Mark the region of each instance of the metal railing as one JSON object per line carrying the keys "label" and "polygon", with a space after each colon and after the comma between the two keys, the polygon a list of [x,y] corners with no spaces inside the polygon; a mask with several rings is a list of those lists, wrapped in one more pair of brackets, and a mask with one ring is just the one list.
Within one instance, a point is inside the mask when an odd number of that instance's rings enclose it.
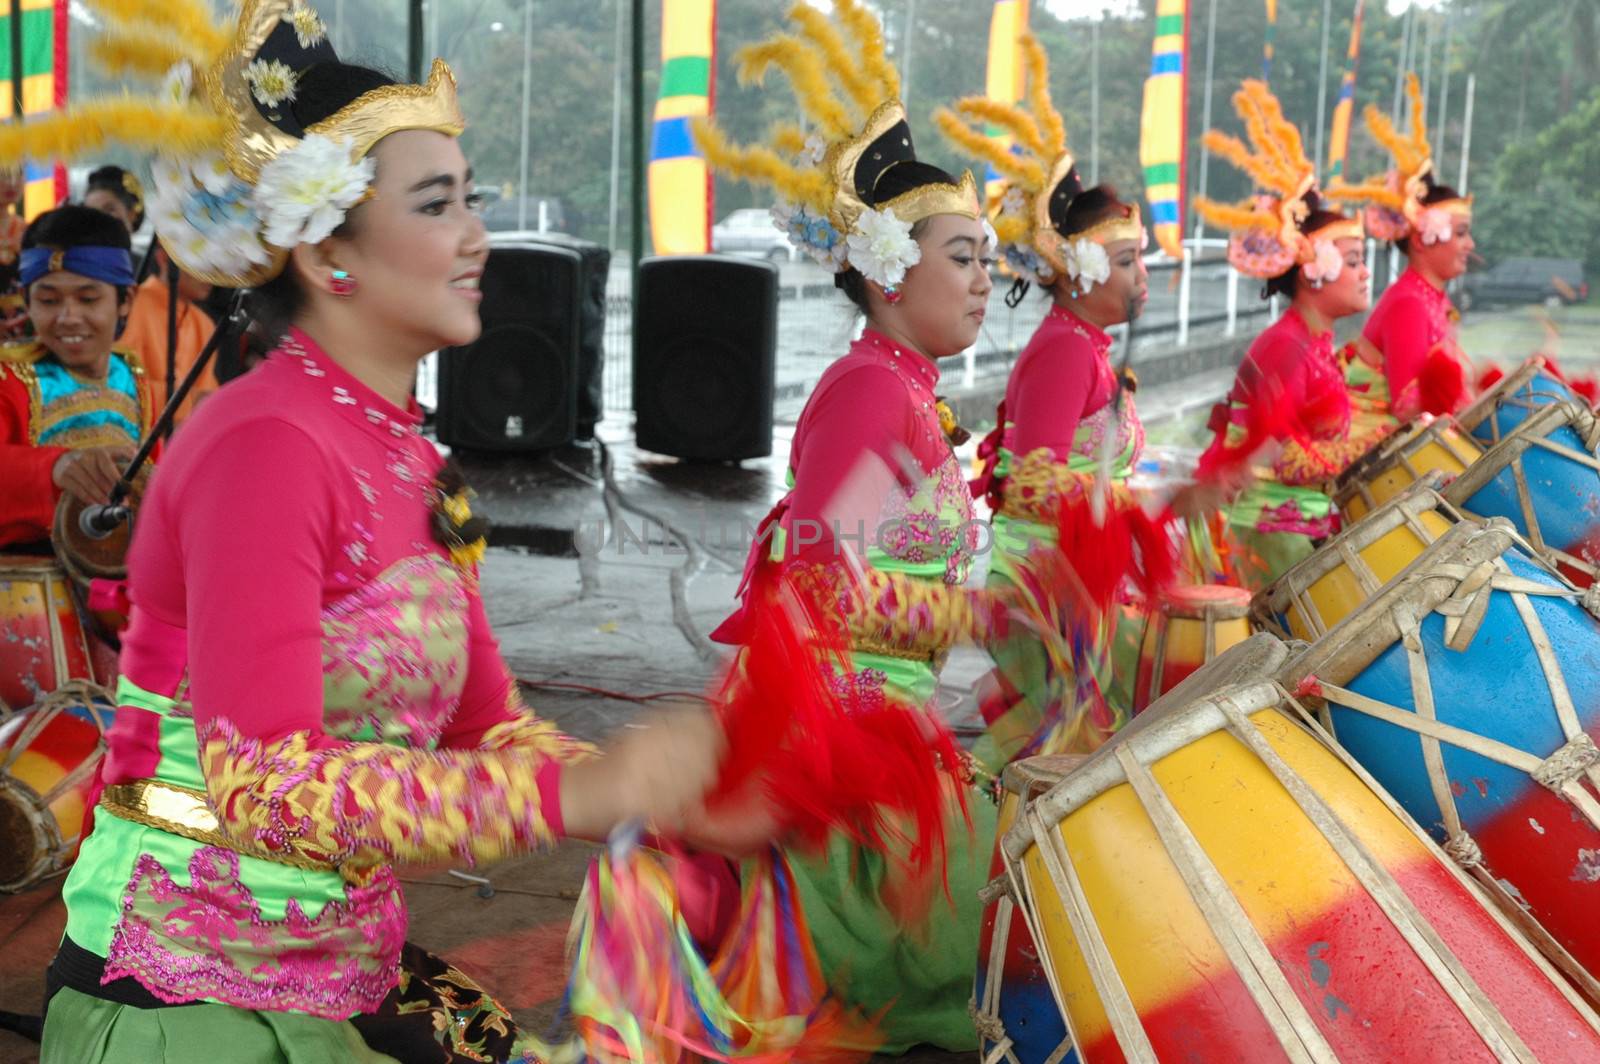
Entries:
{"label": "metal railing", "polygon": [[[1258,281],[1241,275],[1225,261],[1226,240],[1215,238],[1189,238],[1181,262],[1154,253],[1146,257],[1151,298],[1132,332],[1131,365],[1204,339],[1236,336],[1244,327],[1259,332],[1263,315],[1273,319],[1282,308],[1280,299],[1260,300]],[[806,261],[781,265],[778,300],[776,412],[780,421],[796,417],[820,375],[860,332],[860,316],[833,284],[831,275]],[[997,277],[987,317],[976,344],[963,354],[959,369],[947,362],[946,380],[968,388],[987,378],[1006,375],[1048,310],[1048,296],[1032,291],[1014,309],[1004,305],[1010,279]],[[607,414],[623,413],[632,409],[631,301],[626,263],[613,265],[606,303],[604,393]],[[1128,342],[1126,326],[1112,331],[1119,344]],[[1368,261],[1372,263],[1377,244],[1369,240]]]}

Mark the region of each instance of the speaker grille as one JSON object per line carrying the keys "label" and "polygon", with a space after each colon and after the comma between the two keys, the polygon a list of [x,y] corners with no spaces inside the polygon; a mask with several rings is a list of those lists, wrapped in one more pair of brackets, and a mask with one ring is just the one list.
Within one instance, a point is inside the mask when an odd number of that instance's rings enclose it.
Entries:
{"label": "speaker grille", "polygon": [[645,450],[691,459],[731,461],[771,454],[775,373],[777,270],[770,263],[722,256],[651,258],[641,263],[634,384],[637,442]]}
{"label": "speaker grille", "polygon": [[507,451],[549,448],[569,443],[575,435],[579,327],[580,255],[564,247],[498,246],[491,251],[482,282],[483,333],[475,343],[440,353],[438,431],[440,441],[454,447]]}

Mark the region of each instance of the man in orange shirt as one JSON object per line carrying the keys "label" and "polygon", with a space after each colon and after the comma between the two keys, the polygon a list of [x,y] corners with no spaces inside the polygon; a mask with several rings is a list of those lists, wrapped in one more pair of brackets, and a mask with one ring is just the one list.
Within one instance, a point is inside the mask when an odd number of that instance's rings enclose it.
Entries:
{"label": "man in orange shirt", "polygon": [[[169,290],[167,281],[169,258],[157,242],[153,249],[153,268],[149,277],[138,286],[120,344],[134,351],[142,360],[155,397],[158,410],[164,407],[167,397],[168,308]],[[211,285],[180,272],[178,286],[176,365],[176,381],[180,382],[195,362],[214,331],[213,321],[196,305],[210,294]],[[181,424],[192,412],[196,404],[218,386],[213,363],[207,365],[194,387],[177,412],[174,424]]]}

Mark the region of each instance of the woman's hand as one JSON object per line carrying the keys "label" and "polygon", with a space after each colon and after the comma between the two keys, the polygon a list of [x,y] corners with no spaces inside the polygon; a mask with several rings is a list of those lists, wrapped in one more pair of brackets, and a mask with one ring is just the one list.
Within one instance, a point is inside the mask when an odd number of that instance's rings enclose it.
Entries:
{"label": "woman's hand", "polygon": [[714,810],[701,806],[687,815],[676,834],[679,839],[692,847],[713,852],[736,859],[754,856],[763,851],[769,843],[781,833],[782,826],[775,815],[759,781],[752,781],[736,794],[718,804]]}
{"label": "woman's hand", "polygon": [[721,726],[709,711],[698,707],[652,713],[628,724],[603,747],[602,756],[572,765],[563,770],[561,790],[563,820],[569,836],[603,840],[617,824],[634,819],[648,822],[653,830],[665,835],[676,834],[690,817],[700,814],[704,795],[714,785],[725,747]]}
{"label": "woman's hand", "polygon": [[1170,504],[1173,511],[1178,517],[1187,520],[1199,520],[1222,508],[1236,496],[1242,485],[1232,483],[1196,482],[1183,486],[1172,498]]}

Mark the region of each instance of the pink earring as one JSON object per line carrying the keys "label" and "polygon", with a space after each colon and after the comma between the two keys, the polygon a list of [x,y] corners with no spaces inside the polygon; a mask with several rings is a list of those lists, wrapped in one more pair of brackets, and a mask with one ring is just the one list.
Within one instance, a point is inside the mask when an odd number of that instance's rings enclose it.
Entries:
{"label": "pink earring", "polygon": [[900,302],[902,295],[901,291],[895,286],[885,286],[883,292],[886,302],[892,305]]}
{"label": "pink earring", "polygon": [[331,272],[330,285],[333,294],[342,298],[346,298],[354,294],[358,283],[347,271],[335,269]]}

